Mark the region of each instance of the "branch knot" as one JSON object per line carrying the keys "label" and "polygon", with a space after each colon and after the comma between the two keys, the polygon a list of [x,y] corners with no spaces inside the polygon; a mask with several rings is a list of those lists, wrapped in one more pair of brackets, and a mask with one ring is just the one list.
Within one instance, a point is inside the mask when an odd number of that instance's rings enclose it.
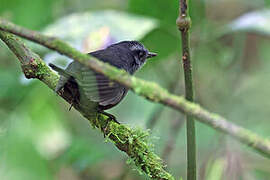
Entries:
{"label": "branch knot", "polygon": [[191,21],[190,17],[188,17],[184,14],[181,15],[180,14],[176,21],[176,23],[178,27],[179,30],[182,31],[186,32],[190,29],[191,25]]}

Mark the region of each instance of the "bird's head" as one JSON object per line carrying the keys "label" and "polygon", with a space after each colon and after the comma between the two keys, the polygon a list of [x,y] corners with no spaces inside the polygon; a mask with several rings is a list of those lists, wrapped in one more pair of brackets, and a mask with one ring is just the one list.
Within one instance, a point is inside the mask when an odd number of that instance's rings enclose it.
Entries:
{"label": "bird's head", "polygon": [[121,47],[125,52],[130,54],[132,57],[133,58],[128,58],[127,57],[126,62],[127,60],[130,68],[128,72],[132,74],[144,65],[147,59],[157,56],[157,54],[155,53],[149,52],[144,46],[144,45],[137,41],[123,41],[114,45],[114,46]]}
{"label": "bird's head", "polygon": [[133,56],[135,61],[133,62],[135,63],[140,66],[141,66],[145,63],[148,58],[151,58],[156,56],[158,54],[150,52],[140,43],[136,41],[130,41],[128,42],[129,44],[129,48]]}

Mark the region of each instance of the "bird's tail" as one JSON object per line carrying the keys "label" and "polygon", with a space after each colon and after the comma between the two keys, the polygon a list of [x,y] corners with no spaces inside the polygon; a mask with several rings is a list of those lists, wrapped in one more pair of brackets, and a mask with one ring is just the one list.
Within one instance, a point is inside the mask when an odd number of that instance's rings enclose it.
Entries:
{"label": "bird's tail", "polygon": [[65,70],[51,63],[49,63],[49,65],[52,69],[56,71],[61,75],[67,78],[69,78],[73,75],[72,74]]}
{"label": "bird's tail", "polygon": [[49,63],[49,66],[54,70],[59,73],[60,77],[60,78],[57,85],[55,89],[55,92],[58,92],[63,86],[64,88],[65,83],[69,81],[67,80],[71,79],[69,78],[72,77],[71,73],[70,73],[67,71],[51,63]]}

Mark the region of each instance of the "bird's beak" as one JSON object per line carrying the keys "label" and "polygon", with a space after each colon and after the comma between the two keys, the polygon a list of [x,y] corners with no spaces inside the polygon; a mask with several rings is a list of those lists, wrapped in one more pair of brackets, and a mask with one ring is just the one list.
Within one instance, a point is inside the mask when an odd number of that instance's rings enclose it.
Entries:
{"label": "bird's beak", "polygon": [[149,52],[148,51],[147,59],[150,58],[157,56],[157,53]]}

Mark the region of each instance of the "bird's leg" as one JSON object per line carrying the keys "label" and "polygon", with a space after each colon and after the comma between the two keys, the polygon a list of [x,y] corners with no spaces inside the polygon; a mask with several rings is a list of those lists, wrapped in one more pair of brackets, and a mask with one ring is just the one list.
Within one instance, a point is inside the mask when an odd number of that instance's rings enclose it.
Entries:
{"label": "bird's leg", "polygon": [[73,102],[70,104],[69,110],[70,112],[73,106]]}
{"label": "bird's leg", "polygon": [[117,124],[121,124],[115,119],[117,118],[113,115],[104,111],[100,110],[98,110],[98,113],[102,114],[108,117],[109,119],[110,120],[116,122]]}

